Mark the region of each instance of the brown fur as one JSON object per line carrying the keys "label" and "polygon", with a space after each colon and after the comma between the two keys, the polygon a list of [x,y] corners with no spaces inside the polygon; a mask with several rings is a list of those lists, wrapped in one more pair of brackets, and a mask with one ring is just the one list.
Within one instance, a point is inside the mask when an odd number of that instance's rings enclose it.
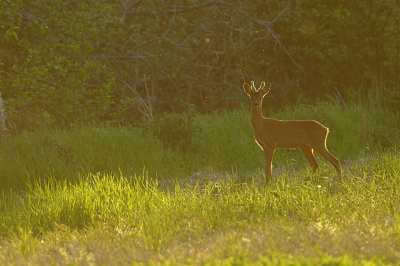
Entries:
{"label": "brown fur", "polygon": [[272,162],[274,151],[278,148],[291,149],[300,148],[307,159],[310,165],[313,169],[313,175],[319,166],[312,152],[315,151],[332,164],[342,178],[342,172],[339,160],[332,155],[328,150],[326,146],[326,141],[329,130],[317,121],[311,120],[286,120],[286,121],[263,117],[262,112],[262,101],[265,95],[269,92],[271,85],[263,82],[258,90],[254,88],[254,81],[251,86],[244,82],[243,88],[246,94],[250,97],[251,103],[251,121],[254,131],[256,141],[265,154],[266,160],[265,170],[267,183],[270,183],[272,179]]}

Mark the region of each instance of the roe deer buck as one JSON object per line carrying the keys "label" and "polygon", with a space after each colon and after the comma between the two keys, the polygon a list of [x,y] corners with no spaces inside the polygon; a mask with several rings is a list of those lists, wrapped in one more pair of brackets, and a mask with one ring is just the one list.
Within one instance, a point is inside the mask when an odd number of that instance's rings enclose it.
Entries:
{"label": "roe deer buck", "polygon": [[339,160],[332,155],[328,150],[326,146],[326,140],[329,130],[317,121],[309,120],[291,120],[285,121],[268,118],[264,118],[262,114],[262,101],[265,95],[269,93],[271,84],[262,82],[258,90],[254,86],[254,81],[252,81],[251,86],[245,83],[243,84],[243,88],[246,94],[250,97],[251,103],[251,121],[254,131],[255,139],[258,144],[265,153],[266,161],[265,170],[267,184],[272,180],[272,161],[274,152],[276,148],[291,149],[300,148],[313,169],[313,175],[319,166],[313,154],[313,150],[319,154],[334,166],[334,167],[339,174],[342,181],[342,172]]}

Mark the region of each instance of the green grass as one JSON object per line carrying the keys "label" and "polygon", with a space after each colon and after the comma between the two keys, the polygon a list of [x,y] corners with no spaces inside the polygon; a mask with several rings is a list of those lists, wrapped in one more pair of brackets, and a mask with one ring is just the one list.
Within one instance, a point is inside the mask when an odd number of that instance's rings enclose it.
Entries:
{"label": "green grass", "polygon": [[[195,113],[188,123],[181,125],[182,120],[188,120],[186,116],[173,116],[164,122],[160,118],[155,128],[124,126],[115,126],[85,127],[69,131],[46,131],[34,134],[26,133],[0,142],[0,180],[5,191],[19,189],[24,190],[29,182],[34,183],[54,179],[60,181],[76,182],[79,175],[103,173],[118,175],[122,173],[127,176],[142,174],[145,169],[150,176],[165,179],[179,179],[199,171],[203,172],[209,169],[222,173],[233,172],[238,176],[263,168],[264,160],[263,153],[254,140],[249,111],[244,109],[231,112],[224,111],[211,115],[203,116]],[[342,161],[356,158],[361,155],[367,155],[376,150],[387,150],[400,144],[400,130],[397,126],[400,122],[400,115],[382,108],[365,108],[357,104],[350,105],[347,110],[333,103],[322,102],[314,106],[302,105],[277,113],[269,112],[269,116],[280,119],[315,119],[331,129],[326,143],[328,148],[335,157]],[[307,161],[299,150],[282,150],[278,149],[274,157],[274,167],[297,166],[304,169]],[[159,139],[153,132],[161,131],[168,128],[168,134]],[[326,162],[320,157],[319,162]],[[181,135],[185,136],[182,142]],[[171,147],[172,142],[175,147]]]}
{"label": "green grass", "polygon": [[194,264],[208,263],[216,264],[217,260],[255,262],[261,258],[272,263],[279,258],[285,259],[294,258],[300,263],[320,262],[324,260],[360,262],[364,260],[394,263],[400,262],[400,217],[399,213],[400,199],[399,175],[400,171],[400,156],[393,151],[379,156],[355,160],[345,169],[349,176],[347,182],[341,183],[333,179],[317,178],[311,182],[302,182],[303,176],[289,171],[288,177],[283,176],[271,187],[265,187],[256,175],[245,183],[235,181],[235,176],[227,175],[215,180],[206,175],[200,180],[188,180],[194,183],[152,181],[145,176],[130,177],[103,175],[82,176],[74,186],[49,182],[48,186],[38,186],[26,192],[16,192],[12,194],[3,194],[0,207],[4,215],[0,217],[2,239],[1,243],[0,264],[9,265],[15,262],[24,264],[29,262],[39,265],[49,265],[55,260],[59,262],[85,264],[91,261],[98,265],[131,265],[134,261],[184,264],[191,259]]}
{"label": "green grass", "polygon": [[263,170],[263,153],[254,141],[250,120],[250,113],[244,109],[231,112],[222,112],[206,116],[194,115],[184,141],[190,140],[190,144],[183,148],[177,133],[172,131],[161,139],[154,133],[166,126],[172,126],[177,116],[171,116],[168,125],[136,128],[128,126],[100,127],[88,127],[67,131],[50,131],[33,134],[26,133],[0,142],[0,178],[1,184],[0,211],[0,265],[135,265],[135,263],[169,265],[371,265],[400,264],[400,156],[397,148],[399,142],[398,113],[389,112],[382,108],[368,109],[358,105],[349,106],[348,111],[332,103],[321,103],[317,106],[300,106],[277,113],[270,112],[270,116],[282,119],[315,119],[329,127],[328,149],[341,160],[345,177],[344,183],[339,181],[332,166],[319,157],[320,168],[311,182],[305,182],[310,167],[300,151],[277,150],[274,159],[273,186],[265,186]]}

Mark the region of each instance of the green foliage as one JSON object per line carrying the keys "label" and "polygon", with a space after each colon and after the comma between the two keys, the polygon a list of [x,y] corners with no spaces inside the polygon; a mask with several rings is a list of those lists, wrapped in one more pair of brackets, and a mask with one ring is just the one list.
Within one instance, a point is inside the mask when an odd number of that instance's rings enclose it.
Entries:
{"label": "green foliage", "polygon": [[[87,17],[87,12],[90,6],[82,4],[76,13],[65,8],[65,3],[59,1],[53,6],[45,6],[40,2],[30,3],[20,7],[36,12],[41,12],[46,16],[42,21],[36,20],[28,22],[24,31],[10,24],[8,29],[3,37],[4,42],[18,47],[18,62],[6,58],[4,69],[8,79],[1,79],[0,86],[4,92],[7,116],[14,133],[39,128],[70,128],[77,124],[86,124],[95,121],[113,120],[123,109],[123,103],[115,107],[115,90],[116,84],[112,72],[91,57],[98,43],[98,35],[95,26],[90,22],[92,17]],[[8,34],[12,30],[12,35]]]}
{"label": "green foliage", "polygon": [[[340,0],[328,1],[272,1],[252,3],[248,1],[157,1],[86,1],[82,3],[74,0],[60,1],[30,1],[20,0],[0,2],[0,84],[11,132],[15,134],[42,128],[70,128],[75,125],[106,121],[137,122],[141,120],[139,95],[144,95],[148,88],[147,100],[159,114],[176,110],[179,114],[180,98],[201,108],[204,100],[201,96],[208,91],[218,91],[221,102],[243,101],[243,93],[237,89],[246,80],[267,80],[276,85],[274,107],[280,108],[296,101],[301,94],[308,100],[333,95],[336,86],[347,102],[361,87],[368,88],[373,92],[382,91],[388,107],[395,111],[399,109],[400,97],[398,87],[399,73],[399,7],[395,0],[350,2]],[[172,146],[180,145],[174,140]]]}
{"label": "green foliage", "polygon": [[338,0],[326,2],[326,1],[315,0],[313,1],[296,1],[295,9],[303,12],[294,13],[290,16],[284,16],[281,27],[286,38],[290,38],[290,48],[294,59],[301,64],[308,77],[307,90],[317,93],[321,85],[327,88],[338,87],[341,91],[358,88],[360,84],[368,86],[382,82],[385,87],[392,88],[397,87],[399,66],[398,56],[399,30],[396,26],[399,20],[400,8],[395,1],[369,1],[349,2]]}
{"label": "green foliage", "polygon": [[92,121],[101,121],[106,118],[110,118],[111,105],[114,103],[112,97],[112,86],[115,85],[114,80],[110,79],[103,84],[92,88],[88,88],[89,83],[97,77],[101,73],[100,64],[88,61],[80,63],[72,61],[66,57],[55,57],[51,60],[46,60],[46,65],[39,65],[39,62],[33,62],[31,61],[42,60],[34,55],[25,65],[20,68],[16,66],[14,69],[17,75],[10,75],[13,79],[13,84],[8,92],[16,96],[7,101],[7,113],[10,120],[14,123],[13,126],[17,132],[21,130],[31,130],[34,128],[52,128],[56,127],[65,128],[70,128],[77,124],[86,124]]}
{"label": "green foliage", "polygon": [[199,134],[200,128],[195,122],[195,116],[197,113],[192,105],[188,105],[187,111],[179,114],[175,113],[164,113],[164,115],[160,115],[155,117],[153,121],[147,120],[143,120],[140,126],[151,132],[161,140],[164,144],[164,148],[171,148],[175,151],[179,151],[188,152],[189,148],[192,146],[194,137]]}

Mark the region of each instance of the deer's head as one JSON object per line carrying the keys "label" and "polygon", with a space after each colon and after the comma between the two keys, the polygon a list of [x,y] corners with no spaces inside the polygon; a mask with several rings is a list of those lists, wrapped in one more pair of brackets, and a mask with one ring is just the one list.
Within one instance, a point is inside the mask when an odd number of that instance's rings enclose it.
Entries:
{"label": "deer's head", "polygon": [[269,93],[271,85],[270,83],[267,84],[263,81],[258,89],[256,89],[254,85],[254,81],[251,81],[251,86],[246,83],[243,84],[243,88],[246,94],[250,97],[252,108],[260,108],[262,104],[262,101],[265,95]]}

